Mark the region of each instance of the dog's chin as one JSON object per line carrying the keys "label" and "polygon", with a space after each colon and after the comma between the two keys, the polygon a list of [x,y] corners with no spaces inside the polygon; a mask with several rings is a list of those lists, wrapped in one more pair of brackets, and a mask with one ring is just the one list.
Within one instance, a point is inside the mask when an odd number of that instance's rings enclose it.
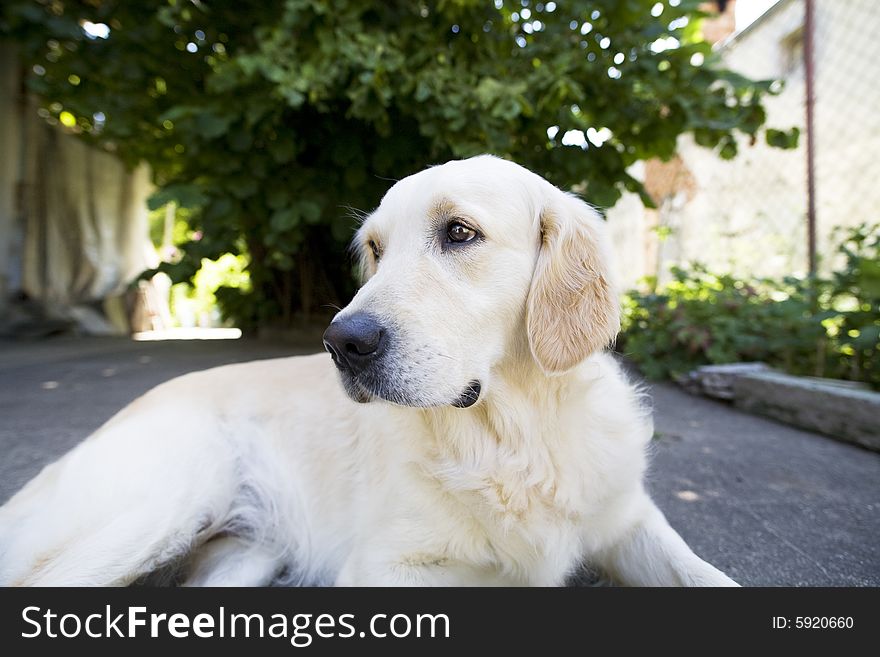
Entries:
{"label": "dog's chin", "polygon": [[343,384],[344,389],[349,398],[358,403],[364,404],[372,401],[377,397],[361,384],[353,377],[344,373],[340,373],[340,378]]}
{"label": "dog's chin", "polygon": [[404,391],[387,389],[383,386],[372,383],[368,385],[349,374],[340,371],[340,377],[347,395],[354,401],[362,404],[371,402],[375,400],[382,400],[399,406],[415,408],[433,408],[451,406],[464,409],[474,405],[480,399],[481,389],[481,383],[476,380],[470,382],[459,396],[453,400],[442,400],[434,401],[408,394]]}

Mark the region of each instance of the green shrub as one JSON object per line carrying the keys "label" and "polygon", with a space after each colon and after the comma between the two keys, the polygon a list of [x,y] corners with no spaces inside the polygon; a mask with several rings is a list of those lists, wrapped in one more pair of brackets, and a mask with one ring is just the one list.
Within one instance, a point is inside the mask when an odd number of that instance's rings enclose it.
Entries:
{"label": "green shrub", "polygon": [[831,354],[831,375],[848,379],[866,381],[880,390],[880,223],[872,226],[863,225],[847,232],[838,250],[845,258],[845,266],[833,274],[827,284],[825,305],[834,313],[826,322],[835,349]]}
{"label": "green shrub", "polygon": [[765,279],[748,280],[711,273],[700,265],[672,268],[673,280],[660,291],[630,291],[624,302],[624,331],[619,345],[624,354],[637,363],[649,378],[675,377],[701,365],[758,360],[793,374],[823,376],[864,381],[880,389],[880,226],[861,226],[847,232],[838,250],[845,264],[829,278],[803,279],[788,277],[780,281]]}

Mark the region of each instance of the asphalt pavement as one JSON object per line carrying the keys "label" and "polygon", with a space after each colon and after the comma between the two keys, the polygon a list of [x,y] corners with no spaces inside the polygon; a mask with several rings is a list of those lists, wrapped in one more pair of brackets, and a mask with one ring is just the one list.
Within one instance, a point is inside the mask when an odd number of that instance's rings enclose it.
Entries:
{"label": "asphalt pavement", "polygon": [[[667,383],[650,386],[654,406],[656,434],[648,486],[671,523],[697,553],[746,586],[880,586],[880,454],[738,411],[723,403],[692,396]],[[183,373],[228,363],[308,353],[321,349],[318,337],[296,343],[245,340],[136,342],[120,338],[58,338],[36,342],[0,342],[0,503],[5,501],[44,466],[66,452],[130,401],[157,384]]]}

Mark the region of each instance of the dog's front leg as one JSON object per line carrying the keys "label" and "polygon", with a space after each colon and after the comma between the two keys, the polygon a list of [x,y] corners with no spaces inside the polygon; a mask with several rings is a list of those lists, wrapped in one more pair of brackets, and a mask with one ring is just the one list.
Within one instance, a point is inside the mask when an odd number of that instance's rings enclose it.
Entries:
{"label": "dog's front leg", "polygon": [[430,570],[419,566],[407,564],[397,559],[379,560],[354,555],[348,559],[337,577],[335,585],[342,587],[362,587],[369,586],[392,587],[413,587],[437,585],[442,585],[431,580],[441,579],[433,576]]}
{"label": "dog's front leg", "polygon": [[733,580],[716,568],[698,557],[688,546],[678,533],[671,527],[662,513],[648,497],[644,496],[639,502],[635,521],[625,530],[617,541],[593,558],[618,583],[635,586],[739,586]]}
{"label": "dog's front leg", "polygon": [[465,586],[474,584],[475,569],[460,563],[456,563],[437,555],[416,551],[394,552],[367,548],[354,551],[345,563],[336,580],[336,586],[368,586],[401,587],[450,586]]}
{"label": "dog's front leg", "polygon": [[[496,586],[504,583],[497,570],[489,565],[481,565],[459,555],[452,555],[432,537],[426,527],[414,527],[398,536],[380,535],[357,543],[336,577],[335,586],[385,586],[392,587],[457,586]],[[425,540],[415,540],[419,535]]]}

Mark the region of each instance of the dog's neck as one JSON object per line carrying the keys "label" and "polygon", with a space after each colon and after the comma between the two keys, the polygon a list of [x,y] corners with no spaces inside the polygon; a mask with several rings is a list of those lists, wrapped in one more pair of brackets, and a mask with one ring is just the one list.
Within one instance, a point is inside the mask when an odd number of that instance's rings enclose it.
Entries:
{"label": "dog's neck", "polygon": [[[556,375],[547,375],[530,355],[524,358],[512,355],[499,363],[493,369],[491,381],[484,389],[483,397],[472,407],[465,409],[450,407],[425,409],[422,414],[429,431],[437,440],[438,448],[450,455],[468,459],[476,456],[475,450],[498,448],[510,453],[532,453],[546,444],[549,436],[555,441],[563,438],[555,422],[572,396],[574,387],[581,383],[577,370]],[[475,435],[480,437],[482,445],[475,444]]]}
{"label": "dog's neck", "polygon": [[550,377],[535,363],[511,368],[499,368],[479,402],[470,408],[425,409],[422,416],[426,429],[423,442],[413,447],[422,453],[418,460],[423,472],[451,494],[462,499],[471,508],[484,510],[488,519],[510,530],[527,521],[530,513],[569,513],[567,498],[556,498],[561,482],[578,477],[571,470],[573,441],[582,439],[581,431],[571,431],[570,406],[578,396],[578,386],[588,385],[576,371]]}

